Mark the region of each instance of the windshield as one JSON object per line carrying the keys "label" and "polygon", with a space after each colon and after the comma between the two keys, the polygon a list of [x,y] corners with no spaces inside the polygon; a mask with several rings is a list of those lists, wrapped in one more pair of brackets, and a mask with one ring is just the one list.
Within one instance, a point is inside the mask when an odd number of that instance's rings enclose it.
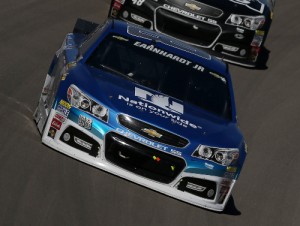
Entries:
{"label": "windshield", "polygon": [[108,71],[117,76],[120,76],[132,81],[180,100],[194,105],[227,119],[231,120],[231,113],[230,98],[226,79],[222,76],[209,70],[198,64],[177,54],[172,53],[158,47],[153,43],[147,44],[136,40],[123,37],[119,35],[109,35],[100,44],[91,55],[87,61],[88,65],[99,69]]}

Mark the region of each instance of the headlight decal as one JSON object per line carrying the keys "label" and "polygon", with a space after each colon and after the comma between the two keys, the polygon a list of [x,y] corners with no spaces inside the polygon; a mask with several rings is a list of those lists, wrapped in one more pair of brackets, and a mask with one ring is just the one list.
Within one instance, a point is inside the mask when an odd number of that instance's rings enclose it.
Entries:
{"label": "headlight decal", "polygon": [[265,21],[265,17],[261,15],[262,16],[247,16],[243,15],[231,14],[225,23],[229,25],[241,27],[251,30],[256,30],[260,28],[264,25]]}
{"label": "headlight decal", "polygon": [[211,161],[224,166],[228,166],[234,164],[238,158],[239,156],[239,150],[237,149],[233,149],[221,148],[211,147],[203,145],[199,145],[191,156],[196,157],[202,159]]}
{"label": "headlight decal", "polygon": [[72,84],[68,89],[67,92],[67,98],[72,107],[78,108],[78,109],[83,111],[105,122],[107,122],[108,121],[109,111],[107,108],[100,104],[95,101],[91,98],[85,94],[76,86]]}

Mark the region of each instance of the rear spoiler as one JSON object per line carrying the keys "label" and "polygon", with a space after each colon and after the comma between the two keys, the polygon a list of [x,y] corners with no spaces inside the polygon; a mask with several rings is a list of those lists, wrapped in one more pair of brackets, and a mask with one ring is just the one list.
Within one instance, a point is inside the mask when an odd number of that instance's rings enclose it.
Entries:
{"label": "rear spoiler", "polygon": [[73,32],[73,33],[78,34],[88,35],[94,31],[99,25],[99,24],[92,22],[79,18],[78,18],[74,27]]}

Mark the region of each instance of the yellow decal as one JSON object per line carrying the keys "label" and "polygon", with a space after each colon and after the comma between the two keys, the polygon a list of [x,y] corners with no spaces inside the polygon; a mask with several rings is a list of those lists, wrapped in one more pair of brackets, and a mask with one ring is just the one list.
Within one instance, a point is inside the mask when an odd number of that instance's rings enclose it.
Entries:
{"label": "yellow decal", "polygon": [[69,73],[64,73],[61,78],[61,79],[63,82],[66,78],[68,74]]}
{"label": "yellow decal", "polygon": [[161,138],[162,136],[162,134],[161,134],[156,131],[152,129],[149,129],[145,128],[141,130],[149,135],[149,136],[157,138]]}
{"label": "yellow decal", "polygon": [[260,30],[256,30],[256,35],[263,36],[264,36],[265,32],[266,31]]}
{"label": "yellow decal", "polygon": [[59,104],[65,107],[65,108],[70,109],[71,108],[71,104],[70,104],[67,102],[63,100],[60,100]]}
{"label": "yellow decal", "polygon": [[237,171],[237,167],[232,167],[228,166],[227,168],[227,172],[236,173]]}

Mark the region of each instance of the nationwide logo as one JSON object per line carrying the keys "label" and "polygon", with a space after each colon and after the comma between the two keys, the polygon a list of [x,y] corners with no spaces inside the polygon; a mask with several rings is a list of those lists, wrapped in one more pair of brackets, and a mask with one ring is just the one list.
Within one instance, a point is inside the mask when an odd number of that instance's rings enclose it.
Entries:
{"label": "nationwide logo", "polygon": [[190,9],[194,11],[195,10],[199,11],[200,9],[201,11],[201,7],[197,6],[197,5],[190,3],[185,3],[185,6]]}
{"label": "nationwide logo", "polygon": [[149,102],[163,109],[168,110],[175,113],[182,114],[183,114],[184,110],[184,109],[183,105],[175,101],[171,100],[170,99],[169,97],[161,95],[157,95],[145,90],[135,87],[135,96],[136,96],[143,100],[147,102]]}
{"label": "nationwide logo", "polygon": [[146,133],[150,136],[156,138],[161,138],[162,136],[162,134],[161,134],[156,131],[152,129],[149,129],[145,128],[141,130]]}
{"label": "nationwide logo", "polygon": [[121,95],[118,96],[118,100],[124,101],[128,107],[136,108],[140,111],[155,115],[163,118],[170,119],[171,123],[179,125],[185,128],[201,129],[203,128],[188,120],[181,117],[184,112],[184,106],[180,103],[167,96],[159,95],[137,87],[135,87],[135,97],[138,97],[138,99],[131,99],[130,97],[126,97]]}

